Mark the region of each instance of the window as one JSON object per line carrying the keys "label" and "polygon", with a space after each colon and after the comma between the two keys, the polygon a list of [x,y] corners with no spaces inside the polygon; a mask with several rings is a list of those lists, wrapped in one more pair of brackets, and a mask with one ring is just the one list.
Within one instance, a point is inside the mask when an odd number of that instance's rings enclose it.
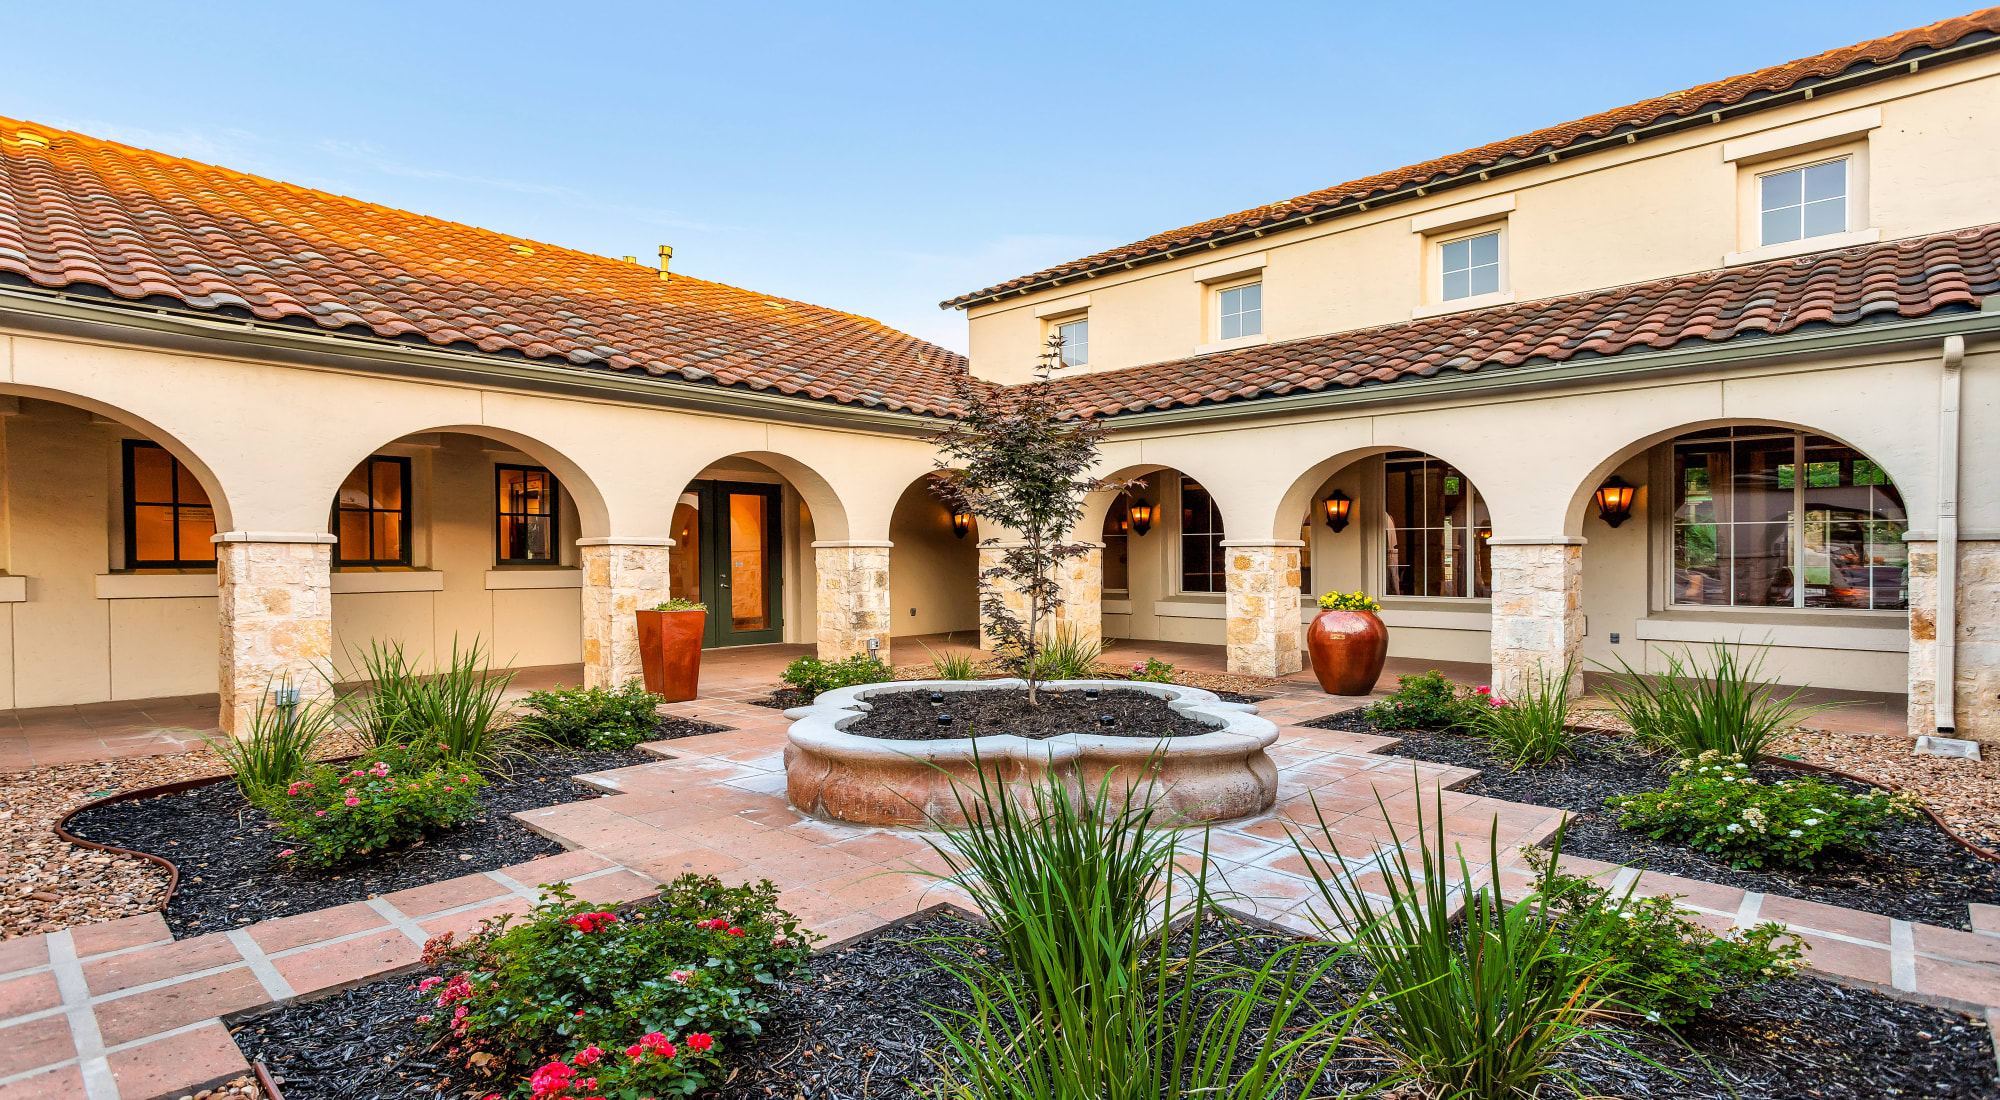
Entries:
{"label": "window", "polygon": [[125,556],[126,568],[214,568],[215,552],[212,536],[216,533],[213,508],[205,489],[185,466],[166,449],[150,441],[126,440],[123,445]]}
{"label": "window", "polygon": [[545,469],[537,467],[496,464],[496,557],[501,564],[553,564],[559,560],[559,486],[553,475]]}
{"label": "window", "polygon": [[1848,158],[1821,163],[1760,176],[1761,243],[1767,246],[1845,232],[1847,227]]}
{"label": "window", "polygon": [[1314,534],[1312,524],[1312,516],[1310,510],[1302,523],[1300,538],[1303,543],[1299,550],[1300,572],[1300,587],[1303,595],[1310,598],[1316,594],[1312,579],[1312,551]]}
{"label": "window", "polygon": [[1485,598],[1491,596],[1490,520],[1484,500],[1465,476],[1437,459],[1410,452],[1391,453],[1385,464],[1385,593],[1404,596]]}
{"label": "window", "polygon": [[1449,301],[1499,292],[1500,286],[1499,231],[1494,231],[1442,244],[1440,269],[1442,274],[1441,300]]}
{"label": "window", "polygon": [[1127,591],[1129,587],[1129,546],[1130,524],[1129,514],[1130,498],[1121,492],[1107,513],[1101,533],[1104,548],[1102,554],[1102,588],[1107,591]]}
{"label": "window", "polygon": [[1056,333],[1061,343],[1060,362],[1063,367],[1087,366],[1089,359],[1088,319],[1084,318],[1056,325]]}
{"label": "window", "polygon": [[1825,437],[1787,430],[1737,427],[1684,437],[1674,443],[1673,603],[1684,605],[1907,610],[1908,592],[1907,519],[1900,495],[1880,466],[1854,450]]}
{"label": "window", "polygon": [[1261,334],[1261,283],[1253,283],[1223,290],[1218,293],[1218,340],[1228,340]]}
{"label": "window", "polygon": [[1222,520],[1212,498],[1199,483],[1183,476],[1180,481],[1181,527],[1181,591],[1187,593],[1221,593],[1226,591],[1224,554],[1221,545],[1224,536]]}
{"label": "window", "polygon": [[370,566],[409,565],[410,491],[410,463],[408,458],[378,455],[369,457],[354,469],[340,487],[335,503],[334,532],[337,536],[336,564]]}

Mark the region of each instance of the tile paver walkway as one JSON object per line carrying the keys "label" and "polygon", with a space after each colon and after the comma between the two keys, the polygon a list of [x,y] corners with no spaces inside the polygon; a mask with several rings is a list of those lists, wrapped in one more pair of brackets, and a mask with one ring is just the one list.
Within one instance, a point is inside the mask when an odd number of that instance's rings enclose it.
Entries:
{"label": "tile paver walkway", "polygon": [[[783,904],[831,942],[864,933],[940,901],[965,902],[959,891],[924,875],[943,866],[919,833],[814,821],[787,806],[782,778],[786,722],[779,712],[743,702],[771,684],[754,663],[706,677],[704,697],[668,710],[731,727],[725,732],[654,744],[663,760],[582,777],[609,797],[517,813],[524,824],[572,849],[560,856],[175,942],[157,913],[0,943],[0,1100],[74,1095],[89,1100],[150,1100],[181,1095],[246,1072],[225,1026],[301,998],[320,996],[414,967],[426,938],[447,931],[468,933],[487,917],[529,909],[543,884],[563,881],[592,903],[610,905],[644,896],[658,883],[691,871],[739,882],[771,879]],[[1301,828],[1364,873],[1391,836],[1382,811],[1410,843],[1420,798],[1427,812],[1442,798],[1447,834],[1483,861],[1490,828],[1499,830],[1503,883],[1516,888],[1527,881],[1519,852],[1544,840],[1558,824],[1558,812],[1449,790],[1472,772],[1378,754],[1390,738],[1304,727],[1301,723],[1355,704],[1314,691],[1274,695],[1259,710],[1279,724],[1280,801],[1271,813],[1214,827],[1211,840],[1213,882],[1238,908],[1295,930],[1312,931],[1317,894],[1288,836]],[[1811,945],[1811,965],[1831,977],[1970,1011],[2000,1002],[2000,934],[1957,931],[1649,873],[1639,889],[1688,895],[1683,903],[1717,929],[1778,918],[1794,925]],[[1635,872],[1572,858],[1566,864],[1624,885]],[[1989,912],[1979,926],[2000,930]]]}

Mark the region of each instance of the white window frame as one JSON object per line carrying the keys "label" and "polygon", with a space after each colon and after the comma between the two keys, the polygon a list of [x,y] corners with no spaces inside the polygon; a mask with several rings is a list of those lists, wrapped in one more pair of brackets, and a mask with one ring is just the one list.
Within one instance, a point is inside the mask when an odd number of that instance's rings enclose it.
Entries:
{"label": "white window frame", "polygon": [[[1514,302],[1515,296],[1511,283],[1511,232],[1507,220],[1503,218],[1448,228],[1423,236],[1424,257],[1423,264],[1425,284],[1424,303],[1412,310],[1412,318],[1417,319]],[[1497,291],[1448,300],[1444,296],[1444,251],[1447,246],[1489,235],[1497,235]]]}
{"label": "white window frame", "polygon": [[[1854,161],[1850,155],[1843,154],[1802,164],[1763,171],[1756,173],[1758,232],[1757,242],[1759,247],[1773,247],[1805,243],[1843,234],[1853,227],[1853,191]],[[1803,191],[1804,174],[1811,169],[1833,164],[1841,165],[1842,187],[1841,191],[1842,217],[1839,229],[1815,234],[1804,234],[1804,207],[1809,204],[1802,192],[1800,202],[1802,236],[1789,241],[1775,242],[1764,239],[1764,217],[1769,211],[1765,204],[1765,189],[1769,181],[1781,176],[1799,172]]]}
{"label": "white window frame", "polygon": [[[1054,320],[1051,323],[1051,335],[1063,342],[1059,364],[1059,369],[1072,370],[1089,368],[1090,362],[1090,351],[1089,318],[1087,314]],[[1073,326],[1083,326],[1083,356],[1081,360],[1074,362],[1069,361],[1069,349],[1065,330]]]}
{"label": "white window frame", "polygon": [[[1261,292],[1263,280],[1259,277],[1211,287],[1215,342],[1224,346],[1238,346],[1262,341],[1265,336],[1263,296]],[[1253,287],[1258,288],[1257,327],[1256,332],[1240,333],[1233,337],[1225,336],[1223,325],[1226,315],[1224,311],[1224,296],[1231,293],[1241,291]],[[1239,317],[1247,311],[1239,311]]]}
{"label": "white window frame", "polygon": [[[1881,230],[1870,225],[1868,142],[1865,137],[1831,144],[1821,142],[1809,148],[1793,149],[1731,161],[1737,169],[1738,220],[1737,241],[1741,251],[1724,254],[1723,267],[1778,260],[1881,241]],[[1764,178],[1841,159],[1846,161],[1846,230],[1767,246],[1762,239],[1762,190]]]}

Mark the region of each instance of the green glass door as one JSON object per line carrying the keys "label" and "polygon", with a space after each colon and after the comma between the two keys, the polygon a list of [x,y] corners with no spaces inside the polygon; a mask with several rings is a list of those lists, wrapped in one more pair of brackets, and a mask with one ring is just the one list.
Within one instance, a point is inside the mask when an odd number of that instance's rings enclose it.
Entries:
{"label": "green glass door", "polygon": [[774,643],[784,640],[781,614],[782,542],[779,489],[776,485],[716,481],[698,483],[703,600],[709,608],[705,645],[714,646]]}

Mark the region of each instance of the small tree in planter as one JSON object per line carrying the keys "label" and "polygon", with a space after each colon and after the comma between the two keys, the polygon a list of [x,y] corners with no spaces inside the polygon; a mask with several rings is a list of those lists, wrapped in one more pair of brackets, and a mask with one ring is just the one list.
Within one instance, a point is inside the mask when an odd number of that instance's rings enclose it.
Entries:
{"label": "small tree in planter", "polygon": [[[1060,361],[1061,339],[1053,337],[1039,360],[1034,381],[1015,387],[981,389],[964,379],[958,390],[965,410],[958,421],[932,440],[942,454],[934,491],[955,510],[970,512],[1020,534],[1021,543],[1003,550],[998,564],[981,573],[981,613],[1007,664],[1027,680],[1029,703],[1037,704],[1044,631],[1063,602],[1057,575],[1064,562],[1089,553],[1089,545],[1065,540],[1083,517],[1087,493],[1135,484],[1087,477],[1106,429],[1097,421],[1066,417],[1050,383],[1050,373]],[[1004,590],[1011,587],[1023,596],[1022,613],[1008,606]],[[998,545],[1001,540],[988,537],[981,545]]]}

